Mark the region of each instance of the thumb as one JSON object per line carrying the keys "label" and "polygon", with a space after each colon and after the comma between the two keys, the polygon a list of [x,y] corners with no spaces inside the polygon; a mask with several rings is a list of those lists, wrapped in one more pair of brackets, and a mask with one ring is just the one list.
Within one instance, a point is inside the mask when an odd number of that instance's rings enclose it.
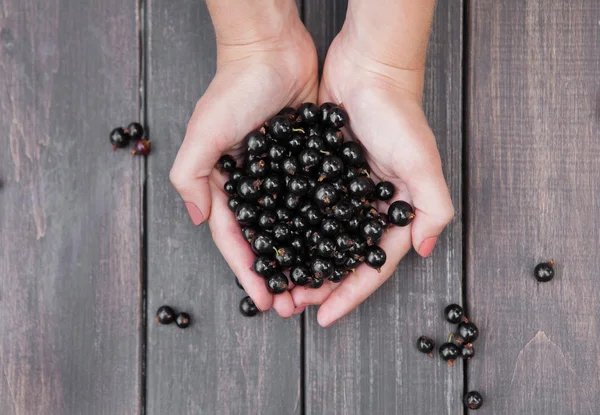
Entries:
{"label": "thumb", "polygon": [[257,120],[266,119],[271,111],[255,99],[264,93],[258,76],[253,76],[252,72],[242,75],[225,72],[216,75],[206,92],[199,101],[189,122],[185,137],[170,173],[170,180],[183,199],[189,215],[194,225],[199,225],[209,218],[211,210],[211,191],[208,183],[210,174],[221,155],[232,148],[248,132],[255,128]]}

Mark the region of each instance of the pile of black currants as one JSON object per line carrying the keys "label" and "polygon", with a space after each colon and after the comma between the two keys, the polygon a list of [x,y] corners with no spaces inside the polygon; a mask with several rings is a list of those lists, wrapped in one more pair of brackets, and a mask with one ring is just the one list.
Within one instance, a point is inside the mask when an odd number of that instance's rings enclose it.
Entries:
{"label": "pile of black currants", "polygon": [[297,109],[287,107],[257,130],[250,132],[245,139],[245,150],[240,167],[231,155],[225,155],[218,160],[217,168],[230,174],[223,190],[230,196],[228,206],[234,212],[243,234],[256,255],[252,270],[265,279],[268,290],[274,294],[284,293],[289,287],[288,277],[294,285],[318,288],[327,280],[337,283],[362,263],[378,270],[386,263],[386,253],[378,244],[389,225],[406,226],[416,217],[413,208],[408,202],[396,201],[390,205],[387,214],[379,212],[372,203],[379,201],[390,202],[395,194],[394,184],[383,180],[377,183],[373,181],[362,147],[356,141],[345,141],[342,129],[349,119],[342,106],[326,103],[319,107],[312,103],[304,103]]}

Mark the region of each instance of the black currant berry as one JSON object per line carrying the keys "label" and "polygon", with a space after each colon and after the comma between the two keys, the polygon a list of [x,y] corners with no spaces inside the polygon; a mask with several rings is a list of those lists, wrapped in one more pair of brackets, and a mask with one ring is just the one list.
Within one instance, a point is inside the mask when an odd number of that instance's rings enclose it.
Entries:
{"label": "black currant berry", "polygon": [[323,258],[313,257],[310,262],[311,270],[315,278],[322,279],[327,278],[332,275],[334,268],[332,262]]}
{"label": "black currant berry", "polygon": [[348,188],[350,195],[354,197],[359,199],[367,197],[371,195],[375,190],[375,185],[371,179],[363,176],[360,176],[350,181]]}
{"label": "black currant berry", "polygon": [[299,196],[303,196],[307,194],[309,190],[309,186],[307,178],[303,176],[299,175],[295,175],[288,181],[287,188],[290,193]]}
{"label": "black currant berry", "polygon": [[292,220],[293,216],[291,211],[283,207],[277,207],[275,211],[277,218],[279,222],[288,222]]}
{"label": "black currant berry", "polygon": [[288,288],[288,279],[282,272],[278,271],[271,276],[266,280],[267,289],[270,293],[275,294],[280,294],[285,292]]}
{"label": "black currant berry", "polygon": [[320,152],[324,150],[324,142],[321,137],[316,136],[312,136],[307,140],[306,144],[306,148],[308,149],[312,149],[317,151]]}
{"label": "black currant berry", "polygon": [[321,154],[319,151],[312,149],[306,149],[299,154],[298,159],[300,167],[306,172],[311,172],[318,168],[320,162],[322,158]]}
{"label": "black currant berry", "polygon": [[298,109],[298,115],[296,121],[306,124],[313,124],[319,121],[320,113],[319,108],[315,104],[311,103],[302,103]]}
{"label": "black currant berry", "polygon": [[281,192],[282,186],[279,176],[273,174],[268,176],[263,180],[262,185],[262,189],[266,194],[275,195]]}
{"label": "black currant berry", "polygon": [[292,267],[290,271],[290,279],[295,285],[302,286],[309,284],[311,280],[311,274],[308,268],[304,265],[299,264]]}
{"label": "black currant berry", "polygon": [[326,218],[328,219],[324,219],[321,223],[320,229],[324,236],[327,236],[332,237],[338,234],[340,230],[341,227],[339,221],[335,219],[331,218]]}
{"label": "black currant berry", "polygon": [[303,255],[305,246],[304,243],[304,239],[299,235],[294,235],[291,239],[289,243],[290,245],[295,251],[298,257],[300,257]]}
{"label": "black currant berry", "polygon": [[354,241],[350,235],[346,233],[342,232],[337,235],[335,239],[336,246],[338,251],[340,252],[344,252],[349,250],[349,249],[353,247],[354,243]]}
{"label": "black currant berry", "polygon": [[179,328],[184,329],[188,327],[191,323],[191,318],[188,313],[182,312],[177,315],[176,321],[175,319],[176,324]]}
{"label": "black currant berry", "polygon": [[292,236],[292,232],[290,226],[285,223],[279,222],[274,225],[272,233],[273,237],[277,243],[288,242]]}
{"label": "black currant berry", "polygon": [[287,116],[281,115],[273,118],[269,123],[269,131],[273,138],[279,141],[284,139],[289,138],[292,131],[292,124],[290,120]]}
{"label": "black currant berry", "polygon": [[246,171],[249,176],[260,179],[265,177],[268,171],[267,165],[263,159],[255,159],[250,161],[246,167]]}
{"label": "black currant berry", "polygon": [[262,209],[267,210],[274,210],[277,206],[277,204],[276,199],[274,195],[266,194],[258,198],[257,202]]}
{"label": "black currant berry", "polygon": [[137,141],[142,139],[144,135],[144,130],[143,126],[139,123],[135,122],[133,122],[129,124],[129,125],[124,131],[129,137],[131,141]]}
{"label": "black currant berry", "polygon": [[389,227],[390,223],[389,219],[387,214],[383,213],[379,213],[376,219],[379,222],[383,229],[387,229]]}
{"label": "black currant berry", "polygon": [[283,246],[285,247],[275,248],[275,258],[280,268],[285,269],[291,267],[295,263],[296,257],[295,251],[291,247]]}
{"label": "black currant berry", "polygon": [[324,238],[317,244],[317,248],[316,251],[318,255],[324,258],[328,258],[332,257],[336,249],[335,243],[330,239],[326,238]]}
{"label": "black currant berry", "polygon": [[342,281],[345,276],[346,276],[347,272],[345,268],[337,267],[335,267],[333,272],[331,276],[327,279],[330,279],[328,280],[334,283],[338,283]]}
{"label": "black currant berry", "polygon": [[360,230],[362,236],[366,238],[367,244],[371,245],[377,243],[381,238],[383,234],[383,228],[377,219],[367,219],[361,223]]}
{"label": "black currant berry", "polygon": [[289,176],[293,176],[297,173],[299,169],[299,165],[298,160],[294,157],[290,157],[285,159],[282,161],[282,169],[285,174]]}
{"label": "black currant berry", "polygon": [[439,354],[443,361],[447,361],[450,366],[453,366],[455,360],[460,356],[460,352],[458,347],[455,343],[448,342],[441,345],[439,349]]}
{"label": "black currant berry", "polygon": [[392,203],[388,209],[388,215],[390,222],[394,225],[402,227],[406,226],[411,223],[415,215],[413,207],[408,203],[404,201],[397,201]]}
{"label": "black currant berry", "polygon": [[306,139],[303,135],[297,133],[293,133],[291,137],[287,143],[287,148],[291,154],[298,154],[304,147]]}
{"label": "black currant berry", "polygon": [[298,114],[297,110],[295,108],[291,107],[285,107],[276,115],[283,115],[288,117],[291,122],[292,122],[297,118]]}
{"label": "black currant berry", "polygon": [[242,201],[242,199],[236,196],[232,196],[234,197],[230,197],[228,201],[228,206],[231,211],[235,213],[238,206]]}
{"label": "black currant berry", "polygon": [[259,312],[258,308],[256,306],[252,300],[248,295],[241,300],[239,307],[239,309],[242,315],[246,317],[252,317],[258,314]]}
{"label": "black currant berry", "polygon": [[158,323],[163,324],[165,325],[170,324],[175,320],[176,314],[173,308],[167,305],[166,305],[159,307],[156,313],[155,321]]}
{"label": "black currant berry", "polygon": [[364,163],[364,155],[363,151],[361,147],[357,142],[349,141],[342,144],[340,156],[343,161],[345,165],[349,165],[357,167]]}
{"label": "black currant berry", "polygon": [[247,135],[245,139],[246,141],[247,151],[249,154],[259,156],[268,152],[269,144],[267,139],[265,135],[260,131],[256,130],[251,132]]}
{"label": "black currant berry", "polygon": [[329,111],[336,106],[335,104],[330,102],[326,102],[326,103],[321,104],[319,108],[320,112],[320,122],[324,123],[328,122],[329,116]]}
{"label": "black currant berry", "polygon": [[393,184],[389,182],[385,181],[380,181],[376,186],[375,192],[375,196],[378,200],[385,201],[390,201],[393,197],[395,192],[395,188]]}
{"label": "black currant berry", "polygon": [[386,252],[380,247],[375,245],[367,248],[365,258],[365,263],[370,267],[378,270],[379,272],[381,267],[385,264],[386,260]]}
{"label": "black currant berry", "polygon": [[251,243],[251,241],[257,233],[258,233],[256,228],[252,226],[247,226],[242,228],[242,233],[244,237],[247,241],[249,243]]}
{"label": "black currant berry", "polygon": [[347,260],[348,256],[343,252],[336,250],[333,255],[333,259],[334,265],[339,267],[344,266]]}
{"label": "black currant berry", "polygon": [[472,344],[468,343],[464,345],[460,348],[461,357],[466,360],[470,360],[474,355],[475,351]]}
{"label": "black currant berry", "polygon": [[323,218],[324,217],[319,208],[315,207],[310,207],[306,212],[304,216],[306,217],[310,225],[318,225],[322,222]]}
{"label": "black currant berry", "polygon": [[329,128],[324,131],[323,136],[326,146],[330,150],[336,151],[341,148],[344,141],[344,136],[342,132],[338,129],[333,128]]}
{"label": "black currant berry", "polygon": [[352,235],[352,245],[348,251],[348,255],[358,257],[360,257],[364,255],[368,247],[367,241],[360,235]]}
{"label": "black currant berry", "polygon": [[451,304],[444,308],[444,314],[447,321],[453,324],[458,324],[463,321],[464,315],[464,309],[460,305],[456,304]]}
{"label": "black currant berry", "polygon": [[295,216],[292,220],[292,227],[296,232],[301,233],[309,229],[309,226],[308,219],[302,216]]}
{"label": "black currant berry", "polygon": [[345,265],[344,265],[346,269],[350,270],[354,270],[355,269],[360,265],[361,261],[360,261],[356,258],[351,256],[347,258]]}
{"label": "black currant berry", "polygon": [[421,352],[425,354],[427,354],[431,357],[433,357],[433,351],[435,347],[435,343],[433,340],[426,336],[420,336],[417,341],[417,349]]}
{"label": "black currant berry", "polygon": [[341,221],[346,221],[352,218],[355,212],[355,209],[351,202],[347,199],[342,199],[334,206],[332,210],[333,212],[333,216],[337,219]]}
{"label": "black currant berry", "polygon": [[224,188],[225,192],[229,195],[232,196],[236,194],[237,194],[236,184],[235,181],[231,180],[230,180],[225,183]]}
{"label": "black currant berry", "polygon": [[346,228],[349,232],[354,233],[355,233],[359,232],[361,220],[358,216],[353,216],[355,217],[350,218],[346,224]]}
{"label": "black currant berry", "polygon": [[274,259],[269,256],[264,255],[260,255],[255,258],[253,265],[253,271],[258,275],[264,278],[267,278],[273,275],[277,270],[277,263]]}
{"label": "black currant berry", "polygon": [[555,264],[553,260],[548,261],[550,262],[541,263],[536,266],[534,270],[534,276],[538,282],[547,282],[553,279],[555,274],[554,266]]}
{"label": "black currant berry", "polygon": [[265,254],[267,255],[272,253],[274,248],[273,241],[272,237],[264,233],[259,233],[252,239],[251,243],[251,247],[255,254]]}
{"label": "black currant berry", "polygon": [[333,127],[337,128],[341,128],[345,126],[348,120],[348,116],[346,112],[343,108],[336,106],[329,109],[328,114],[327,120],[329,124]]}
{"label": "black currant berry", "polygon": [[479,334],[478,328],[474,323],[470,322],[464,322],[464,321],[458,324],[456,336],[457,336],[457,342],[468,343],[472,343],[478,338]]}
{"label": "black currant berry", "polygon": [[237,194],[241,197],[246,200],[253,201],[257,200],[261,195],[261,186],[262,182],[259,180],[247,177],[246,177],[239,180],[237,184]]}
{"label": "black currant berry", "polygon": [[236,219],[240,224],[245,225],[253,223],[257,221],[259,216],[259,209],[255,206],[251,204],[246,203],[242,203],[237,206],[235,214],[236,214]]}
{"label": "black currant berry", "polygon": [[479,392],[475,391],[469,391],[464,397],[463,402],[465,406],[469,409],[476,410],[481,408],[483,404],[483,398],[481,394]]}
{"label": "black currant berry", "polygon": [[324,158],[321,164],[319,172],[319,181],[326,180],[333,180],[338,178],[342,174],[344,166],[342,160],[338,157],[333,155],[329,155]]}
{"label": "black currant berry", "polygon": [[112,144],[114,151],[117,148],[122,148],[128,145],[130,140],[128,135],[125,132],[123,128],[119,127],[112,130],[109,136],[110,143]]}
{"label": "black currant berry", "polygon": [[135,142],[133,150],[131,152],[132,156],[139,155],[148,155],[151,151],[151,144],[150,140],[142,139],[140,139]]}
{"label": "black currant berry", "polygon": [[324,279],[323,278],[319,278],[315,276],[315,277],[312,278],[309,284],[309,287],[313,289],[317,289],[321,287],[323,284],[324,283]]}
{"label": "black currant berry", "polygon": [[[233,168],[233,170],[229,173],[231,173],[229,179],[234,181],[236,182],[244,176],[243,170],[238,168]],[[231,161],[224,161],[221,165],[221,166],[225,166],[229,163],[231,162],[235,163],[235,162],[231,157]],[[221,167],[225,172],[224,167]]]}
{"label": "black currant berry", "polygon": [[309,248],[314,249],[316,249],[318,245],[321,241],[323,239],[323,235],[318,231],[311,230],[309,229],[306,234],[306,244]]}
{"label": "black currant berry", "polygon": [[275,143],[277,144],[273,144],[269,150],[268,154],[268,158],[273,161],[280,161],[284,159],[286,157],[287,153],[287,148],[282,145]]}
{"label": "black currant berry", "polygon": [[287,193],[289,194],[285,195],[283,200],[284,202],[284,206],[288,209],[292,211],[296,210],[300,205],[302,202],[302,198],[292,193]]}
{"label": "black currant berry", "polygon": [[332,206],[337,203],[339,197],[339,193],[332,185],[327,183],[323,183],[316,188],[315,193],[314,199],[317,204],[322,207],[328,207]]}

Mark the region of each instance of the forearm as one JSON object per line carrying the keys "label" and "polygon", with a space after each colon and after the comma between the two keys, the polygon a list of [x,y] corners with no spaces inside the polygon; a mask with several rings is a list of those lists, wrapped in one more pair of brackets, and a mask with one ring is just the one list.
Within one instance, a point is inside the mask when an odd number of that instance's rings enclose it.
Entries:
{"label": "forearm", "polygon": [[298,20],[298,14],[295,2],[291,0],[206,0],[207,4],[216,33],[218,45],[246,45],[280,37],[291,21]]}
{"label": "forearm", "polygon": [[366,54],[383,63],[398,68],[415,70],[424,68],[427,47],[435,4],[435,0],[350,0],[346,22],[344,28],[357,44],[361,45]]}

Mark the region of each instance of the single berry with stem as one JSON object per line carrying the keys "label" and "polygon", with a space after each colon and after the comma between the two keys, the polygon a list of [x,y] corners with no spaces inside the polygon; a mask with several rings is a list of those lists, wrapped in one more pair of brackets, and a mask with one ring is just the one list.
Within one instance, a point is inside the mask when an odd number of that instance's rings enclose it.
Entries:
{"label": "single berry with stem", "polygon": [[128,135],[125,132],[123,128],[119,127],[112,130],[109,136],[110,143],[112,144],[114,150],[128,146],[130,140]]}
{"label": "single berry with stem", "polygon": [[295,285],[299,286],[303,286],[309,284],[311,280],[311,274],[310,270],[304,264],[299,264],[292,267],[290,271],[290,279]]}
{"label": "single berry with stem", "polygon": [[393,184],[387,181],[380,181],[376,186],[375,191],[375,195],[378,200],[385,201],[390,201],[393,197],[395,192],[395,188]]}
{"label": "single berry with stem", "polygon": [[538,264],[534,270],[534,276],[538,282],[548,282],[554,278],[555,272],[554,266],[555,266],[554,260],[550,260],[550,261]]}
{"label": "single berry with stem", "polygon": [[365,259],[365,263],[370,267],[375,269],[379,272],[381,272],[381,267],[385,264],[386,260],[386,254],[384,250],[378,246],[374,245],[368,247],[366,252]]}
{"label": "single berry with stem", "polygon": [[182,329],[184,329],[188,327],[191,323],[191,318],[188,313],[182,312],[177,315],[177,316],[175,321],[177,326]]}
{"label": "single berry with stem", "polygon": [[137,122],[133,122],[128,125],[128,127],[124,130],[125,134],[127,134],[131,140],[136,141],[142,139],[144,135],[144,129],[142,125]]}
{"label": "single berry with stem", "polygon": [[460,353],[459,347],[456,344],[452,343],[453,335],[451,334],[449,339],[447,343],[442,344],[439,348],[439,354],[442,359],[447,362],[449,366],[453,366],[455,360],[459,357]]}
{"label": "single berry with stem", "polygon": [[258,314],[259,310],[256,306],[252,299],[248,296],[245,296],[241,301],[239,307],[239,309],[242,315],[246,317],[252,317]]}
{"label": "single berry with stem", "polygon": [[408,203],[404,201],[397,201],[392,203],[388,209],[388,217],[390,221],[393,225],[402,227],[406,226],[411,223],[415,215],[413,207]]}
{"label": "single berry with stem", "polygon": [[479,392],[475,391],[470,391],[464,396],[463,401],[464,405],[469,409],[476,410],[481,408],[483,404],[483,398],[481,394]]}
{"label": "single berry with stem", "polygon": [[216,166],[219,170],[227,172],[233,173],[236,168],[236,162],[234,158],[233,160],[233,157],[229,155],[224,155],[219,158],[219,159]]}
{"label": "single berry with stem", "polygon": [[175,310],[171,307],[167,305],[162,305],[164,306],[159,307],[156,313],[155,322],[166,325],[172,323],[175,319],[176,315]]}
{"label": "single berry with stem", "polygon": [[477,339],[479,335],[479,331],[476,325],[470,321],[468,322],[461,322],[458,326],[456,335],[457,339],[456,338],[457,343],[473,343]]}
{"label": "single berry with stem", "polygon": [[426,336],[420,336],[417,341],[417,348],[421,353],[428,354],[432,359],[433,355],[433,351],[435,347],[435,342],[430,338]]}
{"label": "single berry with stem", "polygon": [[151,151],[151,140],[141,139],[135,142],[134,148],[131,152],[132,156],[139,155],[148,155]]}
{"label": "single berry with stem", "polygon": [[462,321],[468,321],[464,315],[464,309],[460,305],[456,304],[450,304],[444,308],[444,313],[446,320],[452,324],[458,324]]}
{"label": "single berry with stem", "polygon": [[466,360],[469,360],[474,356],[475,352],[473,345],[470,343],[468,343],[463,345],[460,349],[460,353],[462,358]]}

